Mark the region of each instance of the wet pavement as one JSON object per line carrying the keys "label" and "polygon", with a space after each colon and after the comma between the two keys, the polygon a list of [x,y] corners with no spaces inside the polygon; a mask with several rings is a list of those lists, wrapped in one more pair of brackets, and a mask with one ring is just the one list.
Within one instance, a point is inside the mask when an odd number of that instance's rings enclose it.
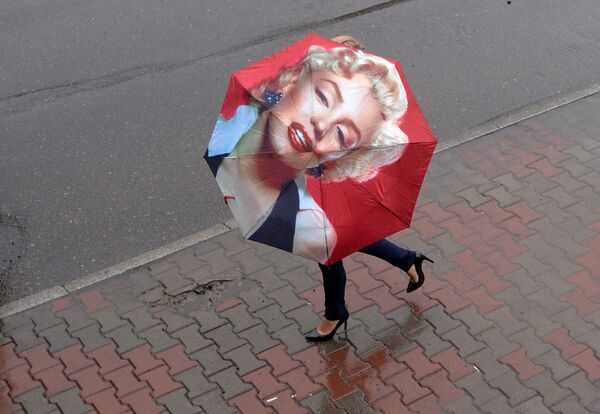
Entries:
{"label": "wet pavement", "polygon": [[317,324],[324,305],[318,267],[307,260],[241,239],[237,231],[231,231],[119,276],[40,306],[0,320],[0,412],[5,413],[252,413],[547,413],[600,413],[600,130],[600,94],[595,95],[434,155],[411,228],[390,239],[431,256],[436,263],[426,268],[428,277],[422,289],[406,295],[407,279],[396,267],[359,253],[344,260],[348,273],[347,304],[351,314],[347,332],[316,346],[302,337]]}

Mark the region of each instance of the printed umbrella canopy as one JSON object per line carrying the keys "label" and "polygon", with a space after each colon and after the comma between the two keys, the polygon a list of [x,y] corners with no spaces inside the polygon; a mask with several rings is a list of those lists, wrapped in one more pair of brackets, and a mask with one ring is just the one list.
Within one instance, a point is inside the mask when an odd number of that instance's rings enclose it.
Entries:
{"label": "printed umbrella canopy", "polygon": [[340,44],[311,33],[305,38],[274,54],[233,74],[205,155],[206,160],[245,238],[270,245],[327,264],[333,263],[363,247],[409,226],[422,182],[436,145],[435,140],[407,84],[399,63]]}

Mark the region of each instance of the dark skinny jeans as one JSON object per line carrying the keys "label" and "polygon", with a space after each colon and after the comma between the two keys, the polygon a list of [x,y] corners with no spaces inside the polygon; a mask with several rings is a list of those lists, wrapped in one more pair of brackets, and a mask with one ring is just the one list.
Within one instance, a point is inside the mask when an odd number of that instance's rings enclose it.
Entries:
{"label": "dark skinny jeans", "polygon": [[[345,305],[345,297],[346,275],[342,260],[341,260],[329,266],[318,264],[323,274],[323,283],[325,294],[325,318],[329,320],[339,320],[348,318],[348,312]],[[383,239],[374,243],[359,250],[359,251],[382,259],[406,272],[411,268],[415,261],[416,252],[404,249],[387,240]]]}

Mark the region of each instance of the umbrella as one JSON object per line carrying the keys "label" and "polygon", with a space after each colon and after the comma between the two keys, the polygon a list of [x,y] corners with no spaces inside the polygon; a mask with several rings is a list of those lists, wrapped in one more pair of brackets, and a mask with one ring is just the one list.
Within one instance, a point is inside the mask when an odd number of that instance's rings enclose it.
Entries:
{"label": "umbrella", "polygon": [[244,238],[273,246],[325,264],[331,264],[367,245],[408,227],[436,142],[407,84],[399,63],[337,43],[313,33],[277,53],[232,74],[216,125],[204,156],[237,222]]}

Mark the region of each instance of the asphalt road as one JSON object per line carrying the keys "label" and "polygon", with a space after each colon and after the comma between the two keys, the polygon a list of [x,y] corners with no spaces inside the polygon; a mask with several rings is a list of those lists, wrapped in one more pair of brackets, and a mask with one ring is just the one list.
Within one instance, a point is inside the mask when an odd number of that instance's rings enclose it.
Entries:
{"label": "asphalt road", "polygon": [[363,41],[371,52],[399,59],[425,115],[440,141],[500,114],[554,94],[600,81],[600,3],[596,0],[513,0],[511,5],[502,0],[416,0],[383,2],[362,0],[202,0],[4,0],[0,10],[0,304],[58,285],[123,261],[232,218],[202,158],[227,84],[229,73],[267,55],[313,31],[326,36],[350,32]]}

